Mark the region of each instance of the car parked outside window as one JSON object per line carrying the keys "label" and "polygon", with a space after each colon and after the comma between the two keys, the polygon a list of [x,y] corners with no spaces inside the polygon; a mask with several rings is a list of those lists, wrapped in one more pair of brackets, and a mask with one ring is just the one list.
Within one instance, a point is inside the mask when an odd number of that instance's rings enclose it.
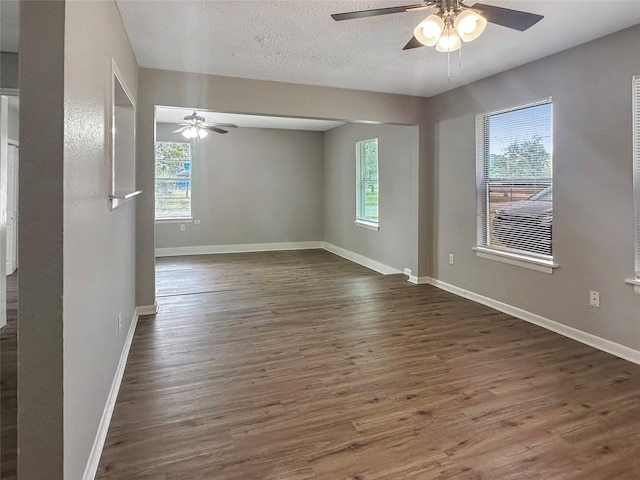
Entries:
{"label": "car parked outside window", "polygon": [[548,186],[525,200],[512,203],[497,210],[493,219],[493,233],[496,239],[506,247],[544,255],[552,255],[552,234],[553,212],[552,187]]}

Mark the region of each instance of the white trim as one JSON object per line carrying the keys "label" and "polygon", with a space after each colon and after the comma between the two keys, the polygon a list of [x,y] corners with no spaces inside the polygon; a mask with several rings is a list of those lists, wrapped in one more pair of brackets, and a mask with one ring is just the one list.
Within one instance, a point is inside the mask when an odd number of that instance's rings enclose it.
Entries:
{"label": "white trim", "polygon": [[552,103],[552,97],[550,96],[545,98],[529,102],[524,104],[520,104],[498,110],[481,114],[487,117],[517,111],[526,109],[538,106]]}
{"label": "white trim", "polygon": [[299,250],[314,249],[319,249],[323,248],[323,242],[317,241],[309,241],[305,242],[293,242],[271,243],[249,244],[221,245],[188,246],[184,247],[155,248],[155,253],[156,257],[191,255],[210,254],[241,253],[268,251]]}
{"label": "white trim", "polygon": [[136,306],[136,311],[139,316],[148,315],[152,315],[156,314],[160,311],[159,310],[157,302],[154,301],[154,305]]}
{"label": "white trim", "polygon": [[[636,280],[640,278],[640,74],[633,77],[632,90],[633,106],[633,187],[635,227],[634,236],[634,267]],[[635,283],[634,292],[640,294],[640,283]]]}
{"label": "white trim", "polygon": [[0,95],[15,96],[19,96],[19,89],[15,88],[9,88],[1,87],[0,90]]}
{"label": "white trim", "polygon": [[640,280],[636,279],[626,279],[625,282],[629,284],[634,285],[634,292],[638,294],[640,294]]}
{"label": "white trim", "polygon": [[432,282],[432,278],[427,276],[422,277],[418,277],[410,275],[408,278],[408,282],[412,283],[413,284],[431,284]]}
{"label": "white trim", "polygon": [[126,200],[132,198],[141,194],[143,190],[135,190],[137,191],[132,191],[116,192],[108,197],[113,200]]}
{"label": "white trim", "polygon": [[365,228],[374,231],[379,231],[379,224],[374,222],[365,221],[365,220],[356,219],[354,222],[355,225],[359,227]]}
{"label": "white trim", "polygon": [[432,279],[431,284],[441,289],[495,309],[502,312],[552,331],[569,338],[637,364],[640,364],[640,351],[628,347],[554,321],[538,315],[490,298],[463,289],[446,283],[436,279]]}
{"label": "white trim", "polygon": [[138,320],[138,310],[136,307],[125,341],[108,397],[98,428],[84,473],[83,480],[94,480],[98,469],[99,463],[106,439],[110,423],[121,384],[127,361],[128,356],[134,335]]}
{"label": "white trim", "polygon": [[182,218],[176,217],[167,217],[165,218],[155,218],[155,223],[158,224],[162,224],[189,223],[193,223],[195,218],[191,217],[186,217]]}
{"label": "white trim", "polygon": [[322,242],[322,248],[343,258],[359,264],[384,275],[395,274],[402,274],[402,271],[401,271],[378,261],[350,251],[327,242]]}
{"label": "white trim", "polygon": [[[136,152],[135,153],[136,137],[136,100],[128,86],[114,58],[111,58],[110,93],[108,108],[110,125],[109,123],[108,149],[110,172],[110,189],[109,196],[110,210],[113,210],[123,204],[124,201],[134,197],[142,192],[135,188]],[[121,131],[123,138],[127,137],[129,132],[132,137],[132,144],[133,150],[132,157],[127,154],[128,164],[133,164],[133,186],[128,185],[123,189],[122,185],[116,185],[116,114],[118,105],[116,103],[116,81],[129,101],[132,112],[133,124],[130,130],[125,129]],[[126,109],[130,108],[127,104]]]}
{"label": "white trim", "polygon": [[517,254],[489,249],[485,247],[478,246],[472,248],[476,253],[477,257],[488,259],[516,266],[549,274],[552,274],[554,269],[559,267],[559,265],[551,260],[540,259]]}

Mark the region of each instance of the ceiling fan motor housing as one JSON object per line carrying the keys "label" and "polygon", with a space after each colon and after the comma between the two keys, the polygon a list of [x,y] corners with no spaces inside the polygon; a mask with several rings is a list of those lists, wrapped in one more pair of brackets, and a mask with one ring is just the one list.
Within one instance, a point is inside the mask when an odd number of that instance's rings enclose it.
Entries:
{"label": "ceiling fan motor housing", "polygon": [[201,116],[197,115],[198,114],[194,111],[191,115],[184,116],[184,120],[188,122],[203,123],[205,122],[205,118]]}
{"label": "ceiling fan motor housing", "polygon": [[459,0],[441,0],[437,3],[439,7],[441,13],[454,13],[462,9],[461,8]]}

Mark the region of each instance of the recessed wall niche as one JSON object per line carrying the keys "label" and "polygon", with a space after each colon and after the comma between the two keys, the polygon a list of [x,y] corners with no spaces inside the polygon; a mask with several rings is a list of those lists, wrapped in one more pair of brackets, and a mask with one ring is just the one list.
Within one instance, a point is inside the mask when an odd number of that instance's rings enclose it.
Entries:
{"label": "recessed wall niche", "polygon": [[136,189],[135,169],[135,105],[132,94],[125,83],[116,63],[112,60],[111,91],[111,119],[110,156],[111,176],[110,195],[109,193],[110,206],[112,210],[118,206],[124,201],[134,197],[142,192]]}

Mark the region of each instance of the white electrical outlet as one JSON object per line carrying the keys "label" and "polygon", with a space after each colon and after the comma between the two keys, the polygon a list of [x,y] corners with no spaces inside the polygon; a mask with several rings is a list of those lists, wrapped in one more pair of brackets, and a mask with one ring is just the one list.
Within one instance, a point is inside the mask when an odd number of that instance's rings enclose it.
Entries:
{"label": "white electrical outlet", "polygon": [[180,224],[180,231],[182,232],[186,231],[186,225],[184,224]]}
{"label": "white electrical outlet", "polygon": [[194,224],[198,225],[201,224],[201,220],[199,219],[195,219],[194,222]]}
{"label": "white electrical outlet", "polygon": [[594,307],[600,307],[600,296],[599,292],[594,291],[590,291],[590,305]]}
{"label": "white electrical outlet", "polygon": [[448,258],[448,262],[450,265],[454,265],[454,255],[453,253],[449,253]]}
{"label": "white electrical outlet", "polygon": [[121,330],[121,315],[123,314],[119,313],[118,318],[118,326],[117,330],[119,334]]}

